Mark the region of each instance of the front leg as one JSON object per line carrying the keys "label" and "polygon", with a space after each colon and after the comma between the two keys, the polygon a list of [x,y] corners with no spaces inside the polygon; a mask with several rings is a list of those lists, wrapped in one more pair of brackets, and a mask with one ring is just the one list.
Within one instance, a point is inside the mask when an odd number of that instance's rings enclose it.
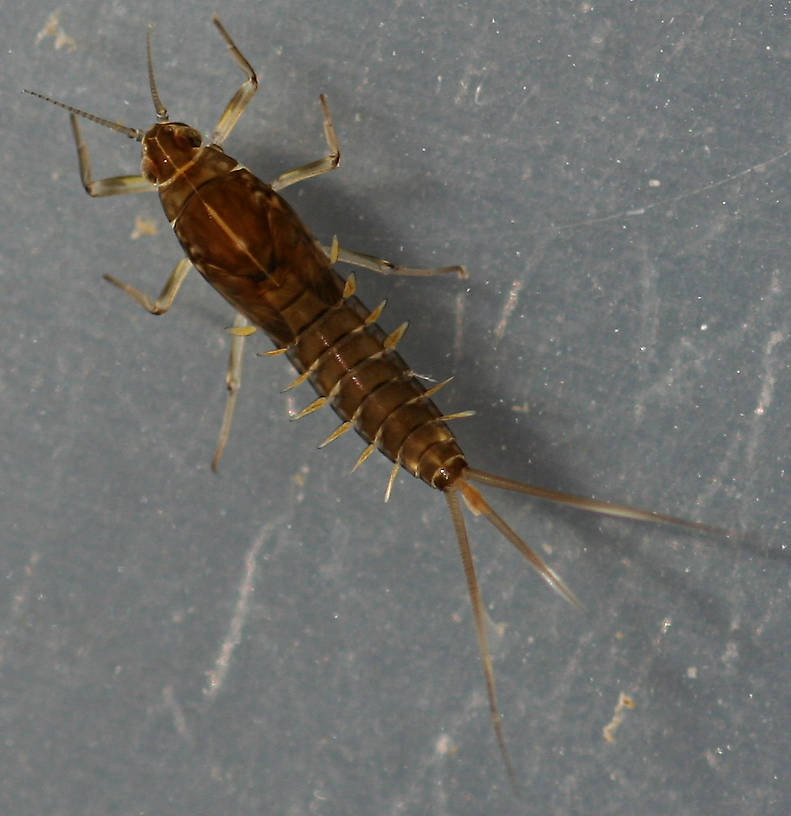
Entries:
{"label": "front leg", "polygon": [[227,105],[216,126],[212,136],[213,144],[221,146],[232,130],[258,88],[258,81],[254,70],[248,61],[242,54],[216,15],[214,13],[212,20],[224,39],[234,59],[247,77]]}

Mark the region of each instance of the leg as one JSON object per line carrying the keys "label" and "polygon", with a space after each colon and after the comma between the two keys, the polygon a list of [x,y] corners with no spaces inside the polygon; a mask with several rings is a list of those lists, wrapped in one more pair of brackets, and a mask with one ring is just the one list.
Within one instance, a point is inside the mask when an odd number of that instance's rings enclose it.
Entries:
{"label": "leg", "polygon": [[[216,15],[212,16],[213,21],[225,40],[234,59],[247,77],[226,107],[213,133],[212,142],[217,145],[221,145],[230,133],[258,88],[258,81],[255,72],[249,62],[242,54]],[[324,131],[330,154],[326,157],[281,175],[272,184],[273,189],[278,190],[297,182],[328,171],[338,166],[340,159],[340,150],[325,97],[321,95],[320,99],[324,115]]]}
{"label": "leg", "polygon": [[340,164],[340,148],[325,95],[321,94],[319,98],[323,113],[323,127],[325,138],[329,151],[327,156],[282,174],[271,183],[272,190],[278,191],[296,183],[335,169]]}
{"label": "leg", "polygon": [[[213,471],[217,472],[219,464],[229,437],[239,389],[241,384],[242,360],[242,353],[246,335],[232,330],[232,338],[226,375],[227,398],[221,427],[216,448],[211,465]],[[232,329],[238,330],[250,325],[245,317],[237,312]]]}
{"label": "leg", "polygon": [[78,155],[79,167],[82,183],[87,193],[93,197],[98,197],[146,192],[154,191],[154,186],[142,176],[117,176],[93,181],[90,156],[87,146],[82,138],[77,116],[72,112],[70,119]]}
{"label": "leg", "polygon": [[226,43],[234,59],[247,77],[227,105],[216,126],[212,138],[213,143],[221,146],[230,133],[258,88],[258,82],[255,72],[247,59],[243,56],[234,42],[215,14],[212,19]]}
{"label": "leg", "polygon": [[176,266],[166,282],[158,298],[154,300],[140,290],[122,282],[108,274],[104,274],[103,278],[116,286],[133,298],[138,304],[151,313],[157,315],[165,314],[172,304],[191,266],[189,259],[184,257]]}
{"label": "leg", "polygon": [[333,263],[340,261],[386,275],[415,276],[429,276],[454,273],[461,278],[466,278],[467,274],[463,266],[458,265],[436,268],[411,268],[396,265],[387,260],[338,247],[334,240],[332,247],[321,247]]}
{"label": "leg", "polygon": [[[323,128],[329,152],[327,156],[282,174],[272,182],[271,186],[275,191],[279,191],[291,185],[333,170],[340,165],[340,148],[325,95],[321,94],[320,101],[324,116]],[[462,266],[454,266],[426,269],[402,267],[382,258],[340,248],[335,240],[331,248],[321,247],[333,263],[340,261],[361,267],[382,274],[390,274],[408,276],[429,276],[440,274],[454,273],[464,279],[468,275]]]}

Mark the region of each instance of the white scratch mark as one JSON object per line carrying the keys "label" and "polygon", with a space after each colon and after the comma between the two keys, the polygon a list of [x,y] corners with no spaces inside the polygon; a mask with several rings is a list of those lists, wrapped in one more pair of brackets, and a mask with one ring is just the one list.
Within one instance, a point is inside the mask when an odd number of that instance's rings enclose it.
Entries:
{"label": "white scratch mark", "polygon": [[277,518],[264,525],[245,555],[243,576],[239,584],[236,605],[225,637],[221,645],[212,670],[207,673],[207,682],[203,691],[205,696],[211,700],[215,699],[221,688],[227,674],[234,651],[241,641],[241,635],[249,610],[250,597],[254,590],[254,577],[256,569],[258,553],[275,528],[283,523],[282,518]]}
{"label": "white scratch mark", "polygon": [[163,697],[166,708],[171,712],[173,718],[174,726],[177,732],[186,742],[191,744],[194,741],[187,725],[183,709],[176,698],[172,685],[167,685],[163,690]]}
{"label": "white scratch mark", "polygon": [[463,337],[464,319],[466,303],[466,292],[459,292],[456,297],[454,312],[455,312],[455,329],[453,342],[454,360],[457,367],[461,356],[463,344]]}
{"label": "white scratch mark", "polygon": [[519,296],[524,284],[520,279],[512,282],[508,296],[503,306],[499,320],[493,332],[496,342],[498,342],[503,339],[508,323],[517,305]]}
{"label": "white scratch mark", "polygon": [[785,361],[773,354],[775,346],[787,339],[789,328],[785,323],[780,330],[772,331],[764,347],[763,360],[763,368],[760,380],[761,384],[756,406],[753,411],[753,415],[748,438],[745,445],[745,450],[748,469],[754,469],[756,455],[764,429],[762,419],[772,403],[776,381],[776,370],[778,366],[785,367]]}
{"label": "white scratch mark", "polygon": [[754,413],[759,416],[763,416],[771,404],[776,380],[772,370],[774,366],[770,365],[771,356],[774,348],[776,345],[786,339],[787,335],[786,331],[772,331],[765,346],[764,351],[762,386]]}
{"label": "white scratch mark", "polygon": [[[760,388],[750,427],[751,429],[745,447],[747,462],[750,469],[754,468],[756,452],[763,434],[764,426],[762,419],[772,404],[776,382],[776,374],[778,366],[785,367],[785,359],[783,355],[776,355],[774,351],[776,346],[787,339],[789,335],[789,324],[786,320],[778,329],[771,331],[763,349],[762,370],[760,381]],[[774,270],[772,276],[766,301],[782,298],[782,288],[778,278],[779,270]]]}
{"label": "white scratch mark", "polygon": [[555,227],[559,231],[598,224],[613,220],[645,214],[649,211],[659,207],[665,208],[678,202],[724,185],[753,173],[763,173],[768,166],[788,157],[791,153],[791,149],[782,152],[768,159],[709,183],[672,197],[651,203],[644,206],[621,211],[600,217],[595,217]]}

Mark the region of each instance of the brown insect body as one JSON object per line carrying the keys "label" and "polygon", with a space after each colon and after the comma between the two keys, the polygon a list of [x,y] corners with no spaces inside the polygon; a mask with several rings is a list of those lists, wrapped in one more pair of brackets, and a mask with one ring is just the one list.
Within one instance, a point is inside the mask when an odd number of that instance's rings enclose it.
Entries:
{"label": "brown insect body", "polygon": [[[577,496],[512,480],[471,468],[446,421],[469,413],[443,415],[431,397],[445,382],[426,390],[394,348],[406,326],[387,335],[376,322],[384,304],[371,311],[355,295],[354,276],[344,279],[332,267],[336,259],[385,274],[425,275],[452,272],[464,275],[462,267],[420,270],[397,267],[387,261],[340,248],[335,240],[328,251],[318,243],[277,190],[338,167],[340,152],[325,97],[321,96],[328,156],[290,171],[267,185],[223,151],[222,145],[257,88],[256,74],[215,16],[214,22],[247,78],[225,108],[208,145],[195,128],[169,120],[155,88],[149,35],[147,41],[150,88],[159,121],[146,132],[111,122],[37,93],[31,93],[70,111],[83,185],[92,197],[158,190],[162,206],[187,256],[179,262],[156,300],[109,275],[104,276],[154,315],[168,311],[191,265],[237,310],[227,377],[228,399],[213,466],[218,463],[229,434],[241,370],[241,351],[248,321],[271,337],[278,353],[285,353],[300,374],[289,388],[308,380],[320,397],[294,418],[298,418],[328,402],[343,421],[321,446],[353,427],[368,444],[356,464],[360,464],[376,447],[394,463],[387,495],[400,466],[445,494],[465,573],[486,684],[492,724],[511,784],[516,788],[516,779],[503,736],[486,633],[485,616],[459,497],[475,515],[483,515],[531,564],[551,587],[573,604],[579,604],[564,583],[492,508],[471,482],[487,484],[608,516],[680,526],[697,532],[728,534],[723,530],[671,516]],[[79,131],[78,115],[142,142],[141,175],[93,180],[88,150]]]}
{"label": "brown insect body", "polygon": [[386,345],[387,335],[371,318],[371,313],[357,297],[345,294],[346,282],[333,268],[328,258],[288,203],[276,192],[216,146],[197,143],[195,130],[184,124],[167,122],[154,125],[143,137],[142,174],[158,188],[161,204],[188,258],[205,279],[240,313],[266,332],[278,348],[283,348],[299,373],[309,372],[308,379],[320,397],[326,397],[343,422],[351,421],[363,439],[433,487],[449,487],[467,467],[459,446],[424,386],[411,373],[402,356]]}

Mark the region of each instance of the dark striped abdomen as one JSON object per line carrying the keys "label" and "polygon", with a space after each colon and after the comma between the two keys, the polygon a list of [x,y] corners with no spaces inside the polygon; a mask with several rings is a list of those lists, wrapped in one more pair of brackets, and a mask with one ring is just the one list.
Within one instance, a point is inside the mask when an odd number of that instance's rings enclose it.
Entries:
{"label": "dark striped abdomen", "polygon": [[[439,419],[441,413],[431,398],[425,396],[426,389],[412,374],[402,357],[393,349],[385,345],[387,334],[375,323],[365,323],[371,313],[358,298],[351,296],[306,318],[293,346],[289,347],[288,356],[300,372],[310,370],[308,378],[319,395],[328,397],[330,404],[343,421],[352,421],[356,430],[365,441],[373,444],[389,458],[432,486],[442,489],[467,465],[450,427]],[[333,268],[327,267],[327,274],[337,280],[342,290],[343,281]]]}

